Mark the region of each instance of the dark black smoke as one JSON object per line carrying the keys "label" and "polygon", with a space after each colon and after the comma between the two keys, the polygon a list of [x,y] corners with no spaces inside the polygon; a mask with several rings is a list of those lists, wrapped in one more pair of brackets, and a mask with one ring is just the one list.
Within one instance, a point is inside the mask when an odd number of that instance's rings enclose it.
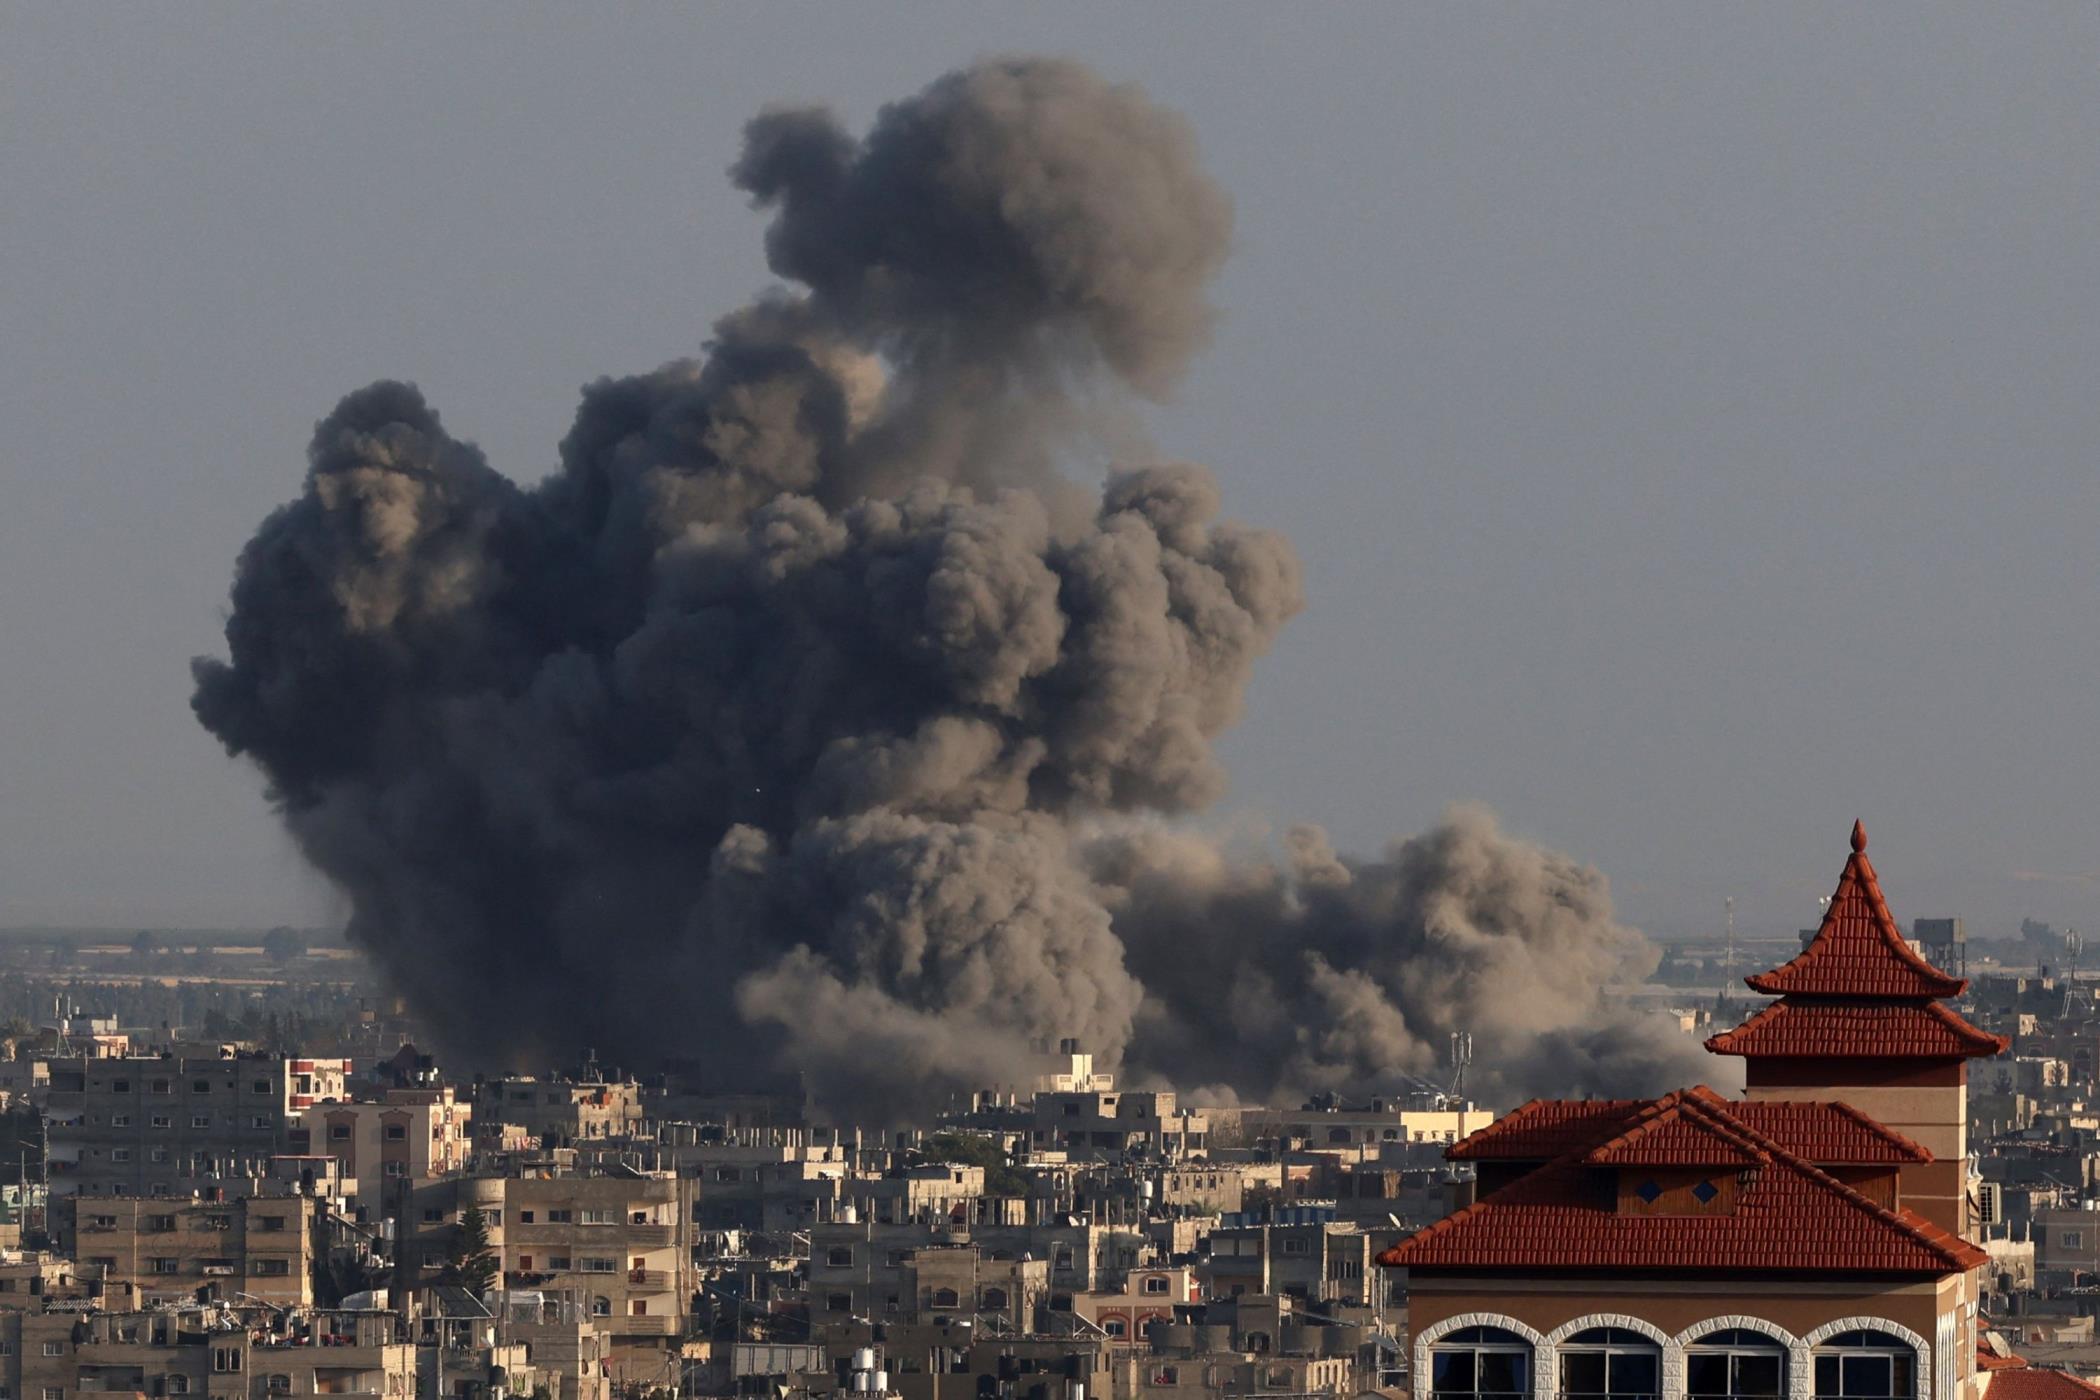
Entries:
{"label": "dark black smoke", "polygon": [[[588,387],[552,478],[521,490],[448,433],[412,386],[384,382],[350,395],[315,431],[304,494],[266,520],[237,567],[226,661],[197,661],[196,714],[234,752],[258,762],[301,850],[353,898],[353,933],[455,1049],[483,1061],[545,1059],[592,1045],[629,1063],[698,1058],[725,1078],[794,1069],[831,1105],[866,1117],[1029,1075],[1031,1042],[1078,1035],[1105,1058],[1263,1090],[1349,1082],[1415,1066],[1438,985],[1479,990],[1523,961],[1503,946],[1547,942],[1571,954],[1569,978],[1621,978],[1644,945],[1614,923],[1593,879],[1574,914],[1494,884],[1448,895],[1473,909],[1471,938],[1442,936],[1437,868],[1234,869],[1186,881],[1191,839],[1099,834],[1103,823],[1199,810],[1223,790],[1211,742],[1233,720],[1252,665],[1301,602],[1296,557],[1278,535],[1221,521],[1215,484],[1200,467],[1160,463],[1117,469],[1089,492],[1057,467],[1133,443],[1128,403],[1168,392],[1212,323],[1204,289],[1227,251],[1230,206],[1199,168],[1187,126],[1140,95],[1064,62],[981,63],[886,109],[862,139],[821,110],[770,111],[750,124],[734,179],[773,215],[766,242],[773,270],[795,284],[721,320],[704,358]],[[1257,957],[1274,1012],[1331,1013],[1332,1024],[1261,1032],[1287,1059],[1254,1056],[1214,1002]],[[1587,980],[1529,1028],[1566,1036],[1601,1005]],[[1498,1042],[1514,1060],[1537,1043],[1516,1016]],[[1520,850],[1476,830],[1480,861]]]}

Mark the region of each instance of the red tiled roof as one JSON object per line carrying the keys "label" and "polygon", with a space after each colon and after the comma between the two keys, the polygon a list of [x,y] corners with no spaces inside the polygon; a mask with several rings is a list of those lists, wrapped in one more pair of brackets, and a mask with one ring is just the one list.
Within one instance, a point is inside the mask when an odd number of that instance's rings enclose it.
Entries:
{"label": "red tiled roof", "polygon": [[[1844,1103],[1827,1101],[1733,1101],[1701,1085],[1690,1090],[1801,1159],[1821,1166],[1895,1164],[1932,1160],[1926,1149]],[[1654,1106],[1647,1100],[1572,1101],[1534,1099],[1462,1140],[1444,1153],[1451,1160],[1545,1162],[1573,1152],[1589,1152],[1623,1133]]]}
{"label": "red tiled roof", "polygon": [[1754,990],[1776,995],[1871,997],[1925,999],[1958,996],[1967,982],[1941,972],[1905,943],[1883,898],[1874,869],[1865,854],[1866,838],[1862,825],[1855,823],[1850,854],[1815,939],[1797,956],[1780,967],[1745,979]]}
{"label": "red tiled roof", "polygon": [[1549,1161],[1576,1149],[1586,1150],[1616,1135],[1651,1103],[1645,1100],[1534,1100],[1522,1105],[1451,1146],[1443,1155],[1452,1160]]}
{"label": "red tiled roof", "polygon": [[1726,1115],[1725,1106],[1719,1113],[1679,1112],[1681,1100],[1697,1091],[1680,1091],[1653,1102],[1624,1132],[1588,1151],[1580,1160],[1591,1166],[1749,1167],[1766,1160],[1762,1151]]}
{"label": "red tiled roof", "polygon": [[1982,1371],[1994,1371],[2027,1367],[2028,1363],[2024,1358],[2012,1354],[2000,1355],[1987,1345],[1980,1342],[1977,1351],[1977,1370]]}
{"label": "red tiled roof", "polygon": [[1655,1215],[1618,1212],[1612,1172],[1588,1165],[1572,1152],[1412,1236],[1378,1256],[1383,1266],[1415,1268],[1517,1268],[1529,1271],[1618,1269],[1945,1275],[1977,1267],[1988,1259],[1982,1251],[1907,1210],[1884,1209],[1726,1114],[1709,1100],[1710,1091],[1686,1091],[1657,1102],[1658,1116],[1671,1114],[1704,1120],[1704,1126],[1737,1138],[1757,1156],[1757,1165],[1743,1171],[1734,1209],[1711,1215]]}
{"label": "red tiled roof", "polygon": [[2100,1388],[2066,1372],[2021,1366],[1994,1371],[1989,1375],[1984,1393],[1986,1400],[2089,1400],[2100,1395]]}
{"label": "red tiled roof", "polygon": [[1977,1029],[1953,1011],[1937,1004],[1859,1002],[1833,1003],[1785,999],[1764,1008],[1735,1029],[1709,1038],[1705,1047],[1713,1053],[1754,1057],[1953,1059],[1995,1055],[2003,1051],[2010,1041]]}
{"label": "red tiled roof", "polygon": [[1888,1128],[1847,1103],[1828,1101],[1746,1101],[1727,1104],[1729,1113],[1752,1130],[1777,1142],[1788,1152],[1818,1166],[1921,1163],[1932,1160],[1931,1154],[1917,1142]]}

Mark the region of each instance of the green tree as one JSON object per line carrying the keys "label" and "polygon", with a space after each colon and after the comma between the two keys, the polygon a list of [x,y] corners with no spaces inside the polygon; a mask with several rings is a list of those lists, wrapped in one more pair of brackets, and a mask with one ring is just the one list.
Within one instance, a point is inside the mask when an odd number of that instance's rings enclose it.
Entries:
{"label": "green tree", "polygon": [[1020,1197],[1028,1194],[1029,1180],[1026,1174],[1012,1166],[1005,1152],[994,1138],[972,1133],[943,1132],[932,1135],[923,1144],[921,1151],[925,1161],[981,1167],[985,1171],[986,1194],[996,1197]]}
{"label": "green tree", "polygon": [[470,1206],[461,1219],[458,1230],[447,1247],[443,1275],[445,1283],[470,1289],[478,1294],[490,1287],[500,1269],[500,1262],[492,1247],[487,1219],[477,1207]]}

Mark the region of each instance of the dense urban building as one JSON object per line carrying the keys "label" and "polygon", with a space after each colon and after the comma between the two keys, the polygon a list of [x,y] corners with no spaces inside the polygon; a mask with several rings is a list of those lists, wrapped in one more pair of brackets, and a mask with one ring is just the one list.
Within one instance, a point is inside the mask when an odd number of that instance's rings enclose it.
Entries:
{"label": "dense urban building", "polygon": [[275,1055],[241,1054],[213,1057],[78,1057],[50,1062],[42,1095],[48,1142],[47,1167],[52,1194],[185,1196],[202,1184],[266,1172],[271,1157],[285,1150],[296,1121],[314,1101],[343,1094],[344,1064],[340,1061],[289,1060]]}
{"label": "dense urban building", "polygon": [[[68,1400],[101,1392],[258,1398],[380,1393],[427,1400],[667,1400],[671,1396],[1165,1400],[1222,1395],[1414,1396],[1446,1400],[2100,1400],[2100,1154],[2100,1003],[2073,936],[2033,925],[2017,943],[2029,967],[1955,917],[1915,920],[1906,939],[1889,913],[1861,834],[1820,925],[1748,982],[1765,999],[1747,1013],[1724,998],[1668,1006],[1678,1026],[1744,1070],[1740,1092],[1693,1086],[1657,1098],[1530,1102],[1503,1114],[1466,1096],[1461,1034],[1444,1082],[1411,1076],[1367,1094],[1193,1108],[1168,1085],[1129,1088],[1073,1040],[1043,1045],[1022,1081],[965,1094],[930,1121],[875,1133],[825,1126],[796,1098],[598,1070],[451,1081],[392,1018],[359,1021],[355,1063],[135,1025],[75,1007],[0,1065],[17,1170],[0,1173],[0,1400]],[[1683,953],[1677,967],[1716,967],[1716,954]]]}

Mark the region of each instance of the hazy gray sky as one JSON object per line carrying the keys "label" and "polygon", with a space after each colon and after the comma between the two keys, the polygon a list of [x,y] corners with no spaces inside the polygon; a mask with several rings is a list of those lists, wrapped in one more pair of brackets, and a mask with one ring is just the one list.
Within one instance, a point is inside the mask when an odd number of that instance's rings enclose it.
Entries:
{"label": "hazy gray sky", "polygon": [[1305,557],[1312,603],[1262,670],[1226,754],[1236,782],[1222,820],[1322,821],[1345,848],[1371,848],[1469,797],[1609,872],[1626,916],[1660,934],[1715,927],[1727,893],[1752,931],[1810,923],[1860,815],[1900,915],[1959,911],[1984,928],[2025,914],[2100,927],[2100,610],[2100,162],[2100,11],[2090,6],[513,6],[0,7],[0,922],[251,923],[330,918],[334,904],[277,833],[254,772],[228,761],[188,714],[188,658],[217,649],[233,559],[265,511],[296,493],[310,427],[344,392],[380,375],[411,378],[512,476],[544,475],[585,380],[695,351],[711,320],[767,282],[754,215],[723,179],[743,121],[767,100],[830,101],[856,122],[969,57],[1014,49],[1074,55],[1184,111],[1239,213],[1217,344],[1154,426],[1163,449],[1214,465],[1233,515],[1288,531]]}

